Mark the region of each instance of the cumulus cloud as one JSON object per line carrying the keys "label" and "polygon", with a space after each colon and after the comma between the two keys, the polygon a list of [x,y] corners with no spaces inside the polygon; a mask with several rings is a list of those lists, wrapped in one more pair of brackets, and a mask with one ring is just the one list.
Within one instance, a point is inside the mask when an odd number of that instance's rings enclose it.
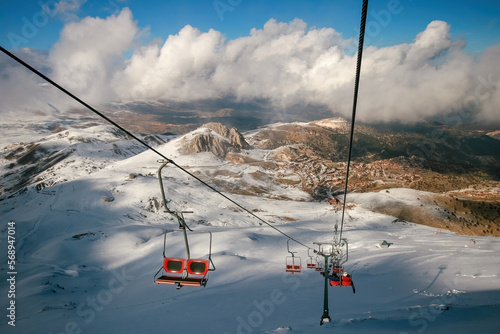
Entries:
{"label": "cumulus cloud", "polygon": [[[341,34],[330,28],[308,30],[305,22],[297,19],[285,24],[271,19],[260,29],[253,29],[249,36],[227,41],[221,33],[212,30],[204,33],[188,25],[176,35],[170,36],[163,45],[151,45],[137,50],[125,67],[115,78],[118,95],[125,99],[158,98],[187,100],[231,95],[240,99],[267,98],[278,106],[296,104],[325,104],[333,111],[346,116],[350,114],[356,56],[348,54],[346,50],[352,47],[353,41],[343,39]],[[499,77],[500,73],[495,66],[495,59],[499,54],[498,48],[488,49],[479,61],[475,61],[463,51],[464,41],[452,41],[447,22],[433,21],[411,43],[382,48],[368,47],[364,53],[360,99],[360,120],[370,122],[391,121],[414,122],[443,113],[455,112],[471,106],[471,99],[475,104],[476,117],[485,120],[497,120],[498,116],[496,87],[497,83],[490,80],[488,89],[479,96],[476,92],[478,85],[482,85],[481,78]]]}
{"label": "cumulus cloud", "polygon": [[[136,36],[140,36],[141,32],[133,20],[131,11],[127,7],[117,14],[112,15],[105,19],[88,17],[76,22],[67,23],[61,31],[59,40],[51,49],[47,55],[25,48],[16,52],[20,58],[25,60],[55,81],[84,100],[94,104],[109,102],[121,98],[116,93],[114,87],[110,86],[113,77],[123,68],[125,59],[123,53],[130,49]],[[41,79],[2,54],[0,58],[0,110],[4,116],[8,113],[15,114],[25,111],[26,116],[38,111],[46,112],[63,110],[80,105],[46,83]],[[59,6],[63,3],[79,3],[79,1],[60,1]]]}
{"label": "cumulus cloud", "polygon": [[222,33],[212,30],[204,33],[190,26],[184,27],[178,34],[169,36],[163,45],[150,45],[138,49],[127,63],[125,69],[116,75],[114,85],[121,97],[132,100],[139,98],[160,98],[185,100],[233,95],[241,99],[266,98],[276,101],[292,97],[296,100],[302,96],[307,73],[313,63],[325,53],[341,53],[339,46],[350,42],[343,41],[338,33],[331,29],[314,30],[307,32],[306,25],[303,21],[297,19],[289,23],[279,23],[274,20],[267,22],[262,30],[253,29],[249,36],[226,42]]}
{"label": "cumulus cloud", "polygon": [[71,91],[81,92],[82,96],[95,102],[105,102],[117,98],[113,88],[109,84],[113,75],[120,70],[123,62],[123,52],[130,48],[139,29],[133,20],[131,11],[127,7],[117,15],[113,15],[105,19],[88,17],[78,22],[68,23],[62,30],[60,39],[51,49],[49,59],[53,68],[53,76],[56,82],[62,83]]}
{"label": "cumulus cloud", "polygon": [[[231,96],[241,100],[266,99],[277,106],[315,104],[328,106],[334,113],[349,116],[351,110],[356,56],[346,51],[355,47],[355,41],[346,39],[332,28],[308,28],[306,23],[299,19],[284,23],[271,19],[261,29],[253,28],[248,36],[226,41],[223,34],[214,30],[203,32],[189,25],[164,40],[145,45],[136,44],[141,32],[128,9],[123,9],[120,13],[104,19],[88,18],[67,24],[61,33],[60,41],[50,50],[49,63],[56,81],[95,104],[118,99],[123,101],[167,99],[176,100],[190,100]],[[362,68],[358,119],[367,122],[416,122],[428,117],[454,112],[472,112],[475,118],[484,121],[498,121],[500,69],[496,65],[500,55],[500,47],[493,47],[485,51],[481,58],[475,59],[464,52],[464,41],[453,41],[447,22],[433,21],[409,43],[380,48],[371,46],[365,49]],[[134,52],[129,58],[122,55],[132,47]]]}

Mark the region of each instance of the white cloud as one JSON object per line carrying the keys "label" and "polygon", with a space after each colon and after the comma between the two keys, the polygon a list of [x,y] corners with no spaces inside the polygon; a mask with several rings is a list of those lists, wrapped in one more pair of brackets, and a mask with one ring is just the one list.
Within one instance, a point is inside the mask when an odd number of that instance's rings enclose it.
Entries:
{"label": "white cloud", "polygon": [[[0,109],[2,121],[6,123],[8,119],[18,122],[30,118],[40,117],[39,111],[46,112],[52,112],[56,111],[49,104],[57,102],[60,108],[65,108],[71,105],[71,101],[41,79],[2,53],[0,56]],[[35,68],[39,69],[43,73],[51,72],[46,60],[47,55],[27,48],[23,48],[16,51],[17,56],[24,60]]]}
{"label": "white cloud", "polygon": [[[356,44],[330,28],[308,29],[306,23],[299,19],[286,23],[269,20],[262,29],[252,29],[249,36],[227,41],[222,33],[214,30],[202,32],[191,26],[186,26],[175,35],[171,35],[163,42],[156,41],[148,45],[135,45],[141,33],[128,8],[106,19],[88,18],[67,24],[61,33],[60,39],[50,52],[50,63],[54,79],[93,104],[113,100],[158,99],[188,100],[226,96],[235,96],[242,100],[257,98],[268,99],[278,106],[297,104],[325,104],[334,112],[349,116],[351,111],[356,57],[348,52]],[[425,30],[417,34],[413,42],[381,48],[370,46],[364,52],[359,99],[358,120],[370,122],[390,121],[415,122],[424,118],[473,107],[476,119],[498,121],[500,69],[496,65],[500,55],[500,46],[485,51],[482,57],[476,60],[463,51],[464,41],[452,41],[447,22],[433,20]],[[123,53],[133,47],[134,51],[130,59],[124,59]]]}
{"label": "white cloud", "polygon": [[95,103],[104,102],[117,98],[113,88],[109,86],[112,76],[121,69],[123,62],[123,52],[130,48],[139,29],[133,20],[131,11],[127,7],[117,15],[113,15],[105,19],[88,17],[78,22],[68,23],[62,31],[60,39],[51,49],[49,59],[53,69],[53,79],[69,90]]}
{"label": "white cloud", "polygon": [[[163,45],[152,45],[137,51],[127,65],[126,69],[115,77],[116,81],[122,83],[118,95],[125,99],[146,98],[155,99],[159,98],[184,100],[232,95],[241,99],[268,98],[278,106],[313,103],[326,104],[334,111],[349,116],[351,110],[356,56],[346,53],[346,49],[352,47],[353,41],[343,39],[339,33],[329,28],[308,30],[305,22],[296,19],[289,23],[279,23],[274,20],[268,21],[262,29],[253,29],[249,36],[226,42],[221,34],[212,30],[205,33],[188,26],[175,35],[168,38]],[[413,122],[421,120],[426,117],[459,110],[467,106],[467,99],[475,98],[474,86],[478,84],[477,76],[488,74],[498,76],[499,72],[487,67],[494,66],[494,51],[487,51],[482,59],[477,62],[463,52],[464,43],[452,41],[447,22],[434,21],[411,43],[382,48],[368,47],[364,54],[361,82],[359,119],[368,122],[390,121]],[[489,119],[497,113],[494,93],[495,83],[489,89],[489,95],[481,96],[479,118]]]}
{"label": "white cloud", "polygon": [[224,41],[221,33],[211,30],[206,33],[202,33],[198,30],[190,26],[186,26],[176,35],[170,35],[162,47],[156,44],[139,48],[127,63],[124,70],[116,73],[112,84],[116,89],[117,94],[122,98],[131,100],[136,99],[157,99],[161,98],[185,100],[209,97],[216,93],[210,79],[220,57],[219,49]]}
{"label": "white cloud", "polygon": [[66,21],[79,19],[75,13],[78,12],[82,5],[88,1],[86,0],[63,0],[57,1],[53,0],[49,0],[45,1],[43,0],[38,3],[42,6],[42,9],[52,17],[56,16]]}

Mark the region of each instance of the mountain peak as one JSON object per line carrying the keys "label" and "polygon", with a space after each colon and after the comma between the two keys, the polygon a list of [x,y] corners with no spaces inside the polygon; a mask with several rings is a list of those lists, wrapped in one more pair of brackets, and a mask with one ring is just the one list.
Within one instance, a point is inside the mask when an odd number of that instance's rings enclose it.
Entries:
{"label": "mountain peak", "polygon": [[215,155],[221,157],[225,157],[228,152],[237,153],[244,149],[249,148],[250,145],[248,144],[240,132],[235,128],[230,129],[221,123],[211,122],[213,123],[207,123],[184,137],[184,151],[189,154],[194,153],[207,152],[211,152]]}

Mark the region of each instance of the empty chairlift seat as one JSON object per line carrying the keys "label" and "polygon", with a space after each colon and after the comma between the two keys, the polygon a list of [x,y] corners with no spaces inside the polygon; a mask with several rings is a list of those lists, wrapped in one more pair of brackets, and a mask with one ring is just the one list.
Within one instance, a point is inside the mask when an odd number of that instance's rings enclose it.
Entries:
{"label": "empty chairlift seat", "polygon": [[288,239],[287,242],[287,250],[289,254],[291,255],[286,257],[286,272],[295,273],[300,273],[301,271],[301,258],[297,256],[295,256],[295,252],[290,251],[289,244],[290,239]]}
{"label": "empty chairlift seat", "polygon": [[323,264],[317,257],[316,259],[316,263],[315,270],[320,272],[323,271]]}
{"label": "empty chairlift seat", "polygon": [[205,286],[208,280],[206,276],[209,269],[209,261],[200,259],[190,259],[188,260],[180,258],[165,258],[163,262],[163,266],[160,270],[164,269],[162,275],[156,278],[155,279],[155,283],[159,284],[176,285],[179,287],[184,286],[194,286],[196,287]]}
{"label": "empty chairlift seat", "polygon": [[314,257],[310,254],[310,250],[312,249],[308,249],[308,259],[306,263],[306,267],[309,269],[315,269],[316,267],[316,261],[312,258]]}
{"label": "empty chairlift seat", "polygon": [[162,164],[158,170],[158,174],[163,202],[165,206],[165,210],[177,219],[179,226],[179,230],[182,231],[183,237],[185,243],[186,257],[171,257],[167,256],[167,234],[172,231],[172,236],[175,231],[164,230],[163,257],[163,261],[162,265],[155,274],[153,278],[155,283],[167,285],[177,285],[178,289],[184,286],[206,287],[208,279],[208,271],[214,271],[215,267],[211,258],[212,238],[212,234],[210,231],[200,232],[209,234],[208,252],[208,259],[192,259],[189,245],[188,232],[193,233],[197,232],[189,228],[186,223],[184,217],[184,213],[193,213],[190,211],[181,211],[179,212],[171,210],[166,206],[168,202],[166,198],[161,175],[161,170],[171,161],[167,160],[158,160]]}
{"label": "empty chairlift seat", "polygon": [[316,262],[311,258],[307,260],[307,264],[306,264],[308,269],[315,269],[316,267]]}
{"label": "empty chairlift seat", "polygon": [[301,272],[301,265],[287,265],[286,271],[289,272]]}
{"label": "empty chairlift seat", "polygon": [[[296,257],[293,258],[289,257],[288,259],[287,257],[286,272],[296,273],[300,273],[302,268],[300,262],[300,258]],[[298,263],[297,261],[298,259]]]}

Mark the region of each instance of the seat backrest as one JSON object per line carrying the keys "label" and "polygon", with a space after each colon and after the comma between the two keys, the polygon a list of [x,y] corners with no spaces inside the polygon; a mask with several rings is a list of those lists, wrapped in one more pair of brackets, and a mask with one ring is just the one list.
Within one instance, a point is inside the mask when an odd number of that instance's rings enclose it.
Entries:
{"label": "seat backrest", "polygon": [[163,267],[166,272],[171,273],[182,273],[185,267],[185,259],[179,258],[164,258],[163,263]]}
{"label": "seat backrest", "polygon": [[187,270],[189,274],[196,275],[206,275],[209,269],[209,262],[208,260],[196,259],[191,259],[187,261]]}

